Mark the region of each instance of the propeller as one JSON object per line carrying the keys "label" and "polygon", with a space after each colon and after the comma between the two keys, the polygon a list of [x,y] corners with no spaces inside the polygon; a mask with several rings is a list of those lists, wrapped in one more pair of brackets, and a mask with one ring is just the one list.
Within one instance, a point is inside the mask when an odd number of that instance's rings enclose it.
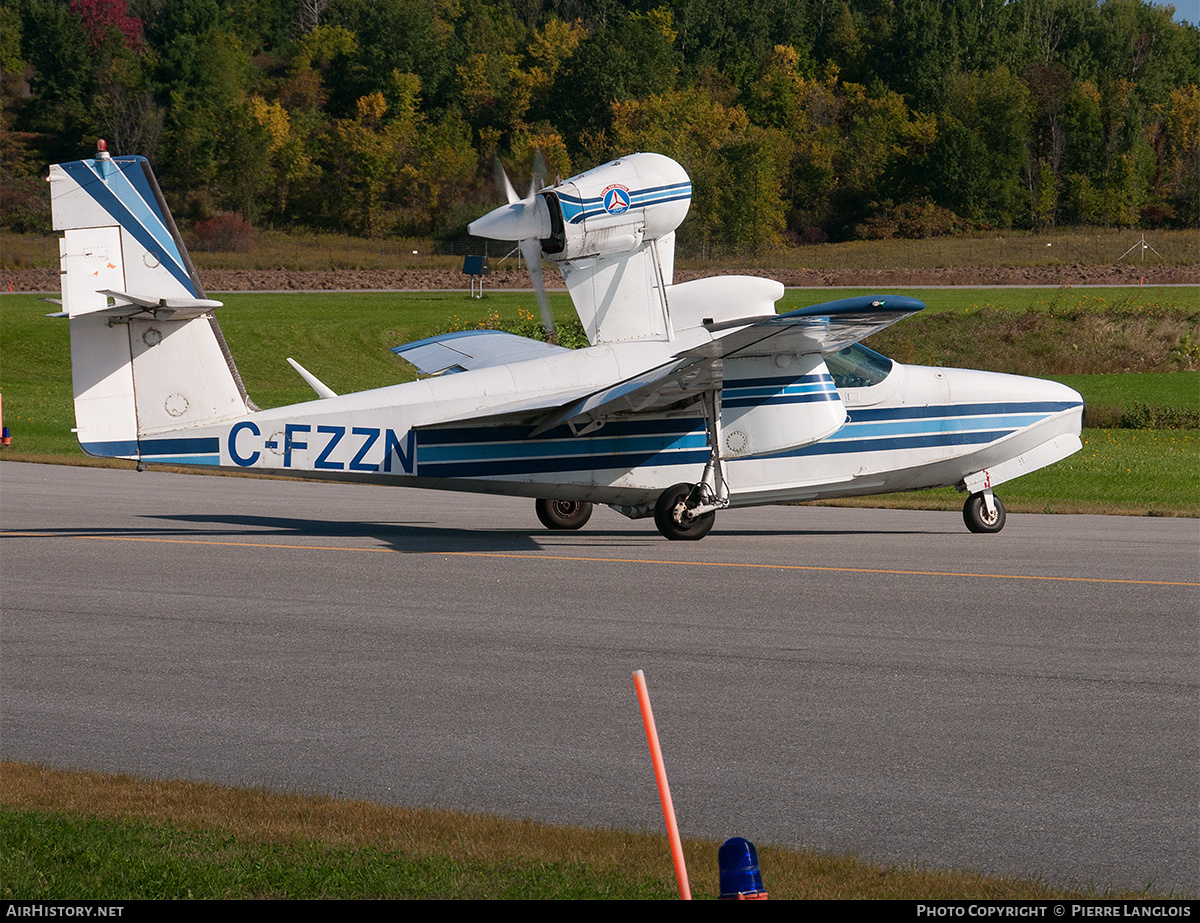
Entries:
{"label": "propeller", "polygon": [[541,240],[552,234],[549,209],[544,199],[537,194],[545,184],[546,167],[541,151],[537,150],[529,190],[525,198],[519,198],[497,154],[493,160],[497,186],[504,192],[508,204],[489,213],[471,223],[468,229],[471,234],[492,239],[517,241],[522,255],[529,269],[548,343],[557,343],[556,331],[546,292],[542,266]]}

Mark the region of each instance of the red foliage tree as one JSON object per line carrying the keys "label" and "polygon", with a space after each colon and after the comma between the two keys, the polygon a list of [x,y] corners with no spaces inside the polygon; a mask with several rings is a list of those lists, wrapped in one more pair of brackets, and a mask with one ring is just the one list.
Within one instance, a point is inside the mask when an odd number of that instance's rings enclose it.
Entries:
{"label": "red foliage tree", "polygon": [[128,13],[127,0],[72,0],[70,7],[71,12],[80,18],[85,30],[91,39],[93,47],[99,47],[110,29],[117,31],[124,39],[127,46],[134,51],[140,51],[144,48],[143,25],[140,19]]}

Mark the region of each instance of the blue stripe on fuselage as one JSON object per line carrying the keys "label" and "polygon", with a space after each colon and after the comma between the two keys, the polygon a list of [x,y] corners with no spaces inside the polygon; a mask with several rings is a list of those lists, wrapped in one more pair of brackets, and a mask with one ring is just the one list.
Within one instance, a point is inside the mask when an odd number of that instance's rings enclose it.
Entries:
{"label": "blue stripe on fuselage", "polygon": [[423,477],[464,477],[477,478],[572,471],[615,470],[629,471],[650,463],[661,465],[703,464],[709,457],[708,449],[689,451],[675,451],[665,455],[659,452],[586,455],[535,459],[508,459],[483,462],[470,460],[457,462],[427,463],[422,459],[419,463],[419,474]]}
{"label": "blue stripe on fuselage", "polygon": [[1016,430],[995,430],[972,432],[946,432],[875,439],[858,439],[843,442],[827,440],[816,444],[773,454],[768,458],[793,457],[807,457],[887,450],[914,449],[948,446],[961,446],[986,444],[1009,435]]}
{"label": "blue stripe on fuselage", "polygon": [[695,430],[683,436],[660,435],[656,436],[585,437],[557,440],[486,442],[461,445],[427,445],[418,438],[422,471],[427,463],[460,461],[465,459],[482,460],[502,458],[571,457],[582,455],[592,459],[598,456],[638,453],[648,454],[705,448],[706,440],[703,430]]}
{"label": "blue stripe on fuselage", "polygon": [[823,402],[832,402],[838,399],[836,394],[831,392],[807,393],[776,392],[770,395],[761,395],[743,398],[726,398],[722,400],[722,407],[738,408],[751,406],[778,406],[792,404]]}
{"label": "blue stripe on fuselage", "polygon": [[[466,427],[442,427],[417,430],[421,446],[468,442],[482,443],[528,441],[535,426],[506,426]],[[610,437],[617,436],[662,434],[679,436],[696,429],[697,419],[682,417],[669,419],[634,419],[606,422],[601,428],[594,431],[595,435]],[[588,438],[588,436],[575,436],[566,425],[551,429],[537,437],[533,442],[572,438]]]}
{"label": "blue stripe on fuselage", "polygon": [[981,430],[1006,428],[1010,431],[1028,426],[1045,418],[1046,414],[1015,414],[999,416],[925,418],[913,421],[895,420],[877,423],[857,423],[857,414],[852,414],[850,420],[839,432],[827,438],[834,440],[843,440],[909,434]]}
{"label": "blue stripe on fuselage", "polygon": [[959,404],[872,409],[868,408],[851,410],[853,419],[858,422],[904,419],[1015,413],[1036,413],[1049,414],[1080,406],[1080,402],[1050,401]]}
{"label": "blue stripe on fuselage", "polygon": [[568,427],[560,426],[536,438],[528,438],[533,428],[522,426],[472,427],[416,431],[419,475],[437,477],[477,477],[600,469],[631,469],[647,463],[682,464],[706,460],[708,455],[706,435],[698,419],[674,419],[614,421],[587,435],[574,436]]}
{"label": "blue stripe on fuselage", "polygon": [[[532,440],[527,438],[531,427],[493,427],[438,429],[418,432],[420,475],[438,477],[474,477],[526,475],[568,471],[628,469],[644,464],[671,465],[703,464],[708,458],[704,428],[700,419],[679,418],[668,420],[630,420],[609,423],[594,436],[572,436],[565,426]],[[763,457],[815,457],[879,451],[982,445],[1003,438],[1056,412],[1078,406],[1072,402],[1009,402],[851,411],[851,423],[825,441]],[[833,393],[816,392],[810,395],[795,395],[794,399],[832,399]],[[778,394],[759,403],[785,403],[794,396]]]}

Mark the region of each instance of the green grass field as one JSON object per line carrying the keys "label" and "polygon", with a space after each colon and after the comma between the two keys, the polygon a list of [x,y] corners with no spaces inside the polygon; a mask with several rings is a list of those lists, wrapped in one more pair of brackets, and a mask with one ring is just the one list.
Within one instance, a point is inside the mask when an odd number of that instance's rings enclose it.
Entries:
{"label": "green grass field", "polygon": [[[490,316],[510,325],[537,311],[532,293],[502,292],[477,300],[457,291],[432,293],[227,294],[218,315],[250,395],[264,408],[309,400],[313,393],[284,360],[292,356],[339,394],[413,380],[413,369],[390,352],[390,347],[457,326],[474,326]],[[1106,512],[1132,514],[1200,515],[1200,431],[1159,431],[1085,430],[1084,441],[1093,449],[1004,486],[1003,496],[1010,511]],[[12,459],[86,462],[70,431],[73,424],[67,323],[43,317],[55,307],[26,294],[0,296],[0,381],[5,423],[13,432],[13,445],[4,455]],[[1028,312],[1107,311],[1114,302],[1138,322],[1147,314],[1190,318],[1196,311],[1194,289],[1134,289],[1051,290],[1047,289],[925,290],[912,293],[928,302],[932,320],[945,314],[941,335],[962,348],[956,365],[987,368],[992,342],[1007,336],[1001,325]],[[1088,403],[1115,408],[1132,401],[1200,409],[1200,371],[1057,375],[1055,355],[1038,357],[1040,373],[1078,388]],[[963,501],[955,493],[937,491],[856,502],[934,508],[956,508]],[[846,294],[844,290],[788,290],[781,311]],[[982,304],[992,319],[983,334],[954,338],[953,324],[962,325]],[[567,294],[555,293],[551,299],[557,317],[564,322],[574,317]],[[901,333],[923,319],[919,316],[894,326]],[[888,353],[908,362],[901,350]]]}
{"label": "green grass field", "polygon": [[[457,898],[670,899],[679,896],[665,835],[557,826],[478,815],[383,806],[365,802],[180,781],[159,781],[87,772],[66,772],[30,764],[0,763],[0,900],[90,899],[263,898],[453,899]],[[1061,890],[1041,882],[986,876],[971,872],[877,865],[856,857],[759,845],[764,884],[774,899],[1031,899],[1153,897],[1153,893]],[[719,895],[716,842],[685,840],[683,851],[694,898],[711,899]]]}
{"label": "green grass field", "polygon": [[1200,373],[1186,373],[1141,373],[1074,375],[1051,375],[1047,377],[1066,384],[1084,394],[1088,403],[1123,405],[1139,401],[1182,407],[1191,410],[1200,410]]}

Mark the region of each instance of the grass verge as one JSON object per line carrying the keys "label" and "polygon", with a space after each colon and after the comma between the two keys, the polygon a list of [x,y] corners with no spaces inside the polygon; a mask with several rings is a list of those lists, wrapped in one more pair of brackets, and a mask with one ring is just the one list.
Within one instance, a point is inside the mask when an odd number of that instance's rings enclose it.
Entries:
{"label": "grass verge", "polygon": [[[0,764],[0,899],[337,898],[549,898],[670,899],[677,895],[666,839],[661,835],[555,826],[476,815],[383,806],[366,802],[181,781],[152,781],[126,776],[62,770],[11,761]],[[1018,899],[1158,897],[1147,892],[1066,891],[1039,882],[923,868],[879,866],[854,857],[760,846],[764,882],[774,898],[813,899]],[[684,847],[694,897],[717,896],[716,843],[689,839]]]}

